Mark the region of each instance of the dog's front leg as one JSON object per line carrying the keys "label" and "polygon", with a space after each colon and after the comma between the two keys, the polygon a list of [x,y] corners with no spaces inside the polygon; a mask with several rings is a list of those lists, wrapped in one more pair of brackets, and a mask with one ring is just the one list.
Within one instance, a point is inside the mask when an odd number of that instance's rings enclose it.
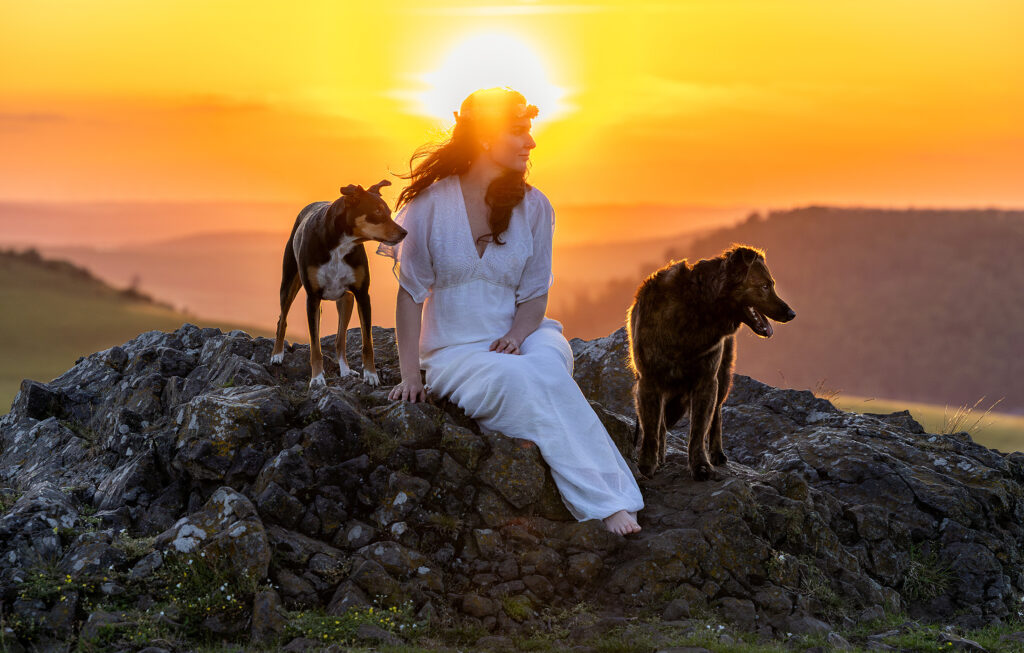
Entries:
{"label": "dog's front leg", "polygon": [[662,403],[661,394],[649,383],[640,378],[637,382],[634,393],[636,409],[638,420],[638,431],[637,444],[640,450],[638,467],[641,473],[648,478],[652,478],[659,464],[659,438],[662,431]]}
{"label": "dog's front leg", "polygon": [[381,383],[375,367],[373,343],[372,339],[370,295],[365,290],[356,294],[356,300],[360,321],[362,354],[363,376],[364,382],[375,387]]}
{"label": "dog's front leg", "polygon": [[722,436],[722,416],[721,409],[728,396],[732,380],[732,369],[735,358],[735,336],[730,336],[724,342],[723,354],[717,374],[718,385],[717,390],[717,397],[709,437],[710,460],[714,465],[719,466],[725,465],[728,461],[728,457],[724,454]]}
{"label": "dog's front leg", "polygon": [[706,441],[716,405],[718,386],[717,378],[711,377],[696,389],[691,397],[690,420],[690,429],[688,445],[688,460],[693,479],[697,481],[704,481],[712,478],[714,471],[708,456]]}
{"label": "dog's front leg", "polygon": [[319,333],[320,313],[321,298],[318,292],[310,292],[307,287],[307,314],[310,337],[310,355],[311,373],[310,388],[317,387],[325,387],[326,383],[324,375],[323,362]]}
{"label": "dog's front leg", "polygon": [[347,363],[347,331],[353,310],[354,298],[352,292],[346,292],[342,298],[336,302],[339,317],[335,346],[338,364],[339,364],[339,375],[343,377],[349,375],[356,374],[349,367]]}

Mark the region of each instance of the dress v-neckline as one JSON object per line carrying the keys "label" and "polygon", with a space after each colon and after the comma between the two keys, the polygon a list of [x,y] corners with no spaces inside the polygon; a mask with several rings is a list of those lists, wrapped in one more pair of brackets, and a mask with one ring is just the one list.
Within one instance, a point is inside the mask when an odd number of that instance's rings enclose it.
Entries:
{"label": "dress v-neckline", "polygon": [[471,224],[469,219],[468,210],[462,190],[461,181],[457,173],[451,176],[455,178],[454,187],[455,191],[458,196],[464,218],[462,221],[468,234],[469,245],[472,251],[476,256],[477,261],[481,261],[491,248],[490,242],[485,247],[483,253],[479,252],[476,247],[476,242],[473,237]]}

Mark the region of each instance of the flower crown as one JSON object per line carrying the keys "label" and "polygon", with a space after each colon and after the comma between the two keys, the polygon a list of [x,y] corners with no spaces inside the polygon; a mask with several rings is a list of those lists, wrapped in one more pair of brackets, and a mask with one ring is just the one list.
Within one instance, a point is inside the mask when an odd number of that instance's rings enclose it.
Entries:
{"label": "flower crown", "polygon": [[[535,105],[522,103],[518,103],[513,110],[511,117],[513,119],[519,119],[526,118],[533,119],[538,115],[539,110]],[[457,124],[460,124],[465,121],[473,118],[474,111],[467,110],[460,113],[457,111],[453,111],[453,115]]]}

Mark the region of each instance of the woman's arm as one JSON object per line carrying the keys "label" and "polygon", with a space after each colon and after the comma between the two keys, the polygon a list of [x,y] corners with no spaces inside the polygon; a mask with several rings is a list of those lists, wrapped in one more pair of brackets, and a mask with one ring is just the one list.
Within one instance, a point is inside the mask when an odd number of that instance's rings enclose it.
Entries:
{"label": "woman's arm", "polygon": [[522,342],[538,328],[545,315],[548,295],[545,293],[517,305],[511,328],[503,337],[491,343],[490,350],[505,353],[519,354]]}
{"label": "woman's arm", "polygon": [[419,353],[419,341],[422,317],[422,303],[416,303],[411,294],[400,285],[396,301],[396,335],[402,380],[389,392],[389,399],[414,402],[426,400],[426,393],[421,380]]}

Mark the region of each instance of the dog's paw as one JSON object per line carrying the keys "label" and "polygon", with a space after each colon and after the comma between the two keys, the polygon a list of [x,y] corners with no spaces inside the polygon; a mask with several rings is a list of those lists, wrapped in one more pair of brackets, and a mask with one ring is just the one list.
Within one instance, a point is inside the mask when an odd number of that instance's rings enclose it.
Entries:
{"label": "dog's paw", "polygon": [[638,465],[638,470],[646,479],[652,479],[658,467],[658,463],[655,461],[643,461],[642,459]]}
{"label": "dog's paw", "polygon": [[346,365],[348,364],[344,364],[339,366],[339,376],[342,377],[357,375],[357,373]]}
{"label": "dog's paw", "polygon": [[718,466],[722,466],[726,465],[729,459],[723,452],[712,452],[710,455],[710,459],[713,465]]}
{"label": "dog's paw", "polygon": [[371,372],[365,369],[362,374],[364,383],[374,387],[380,385],[380,380],[379,375],[375,372]]}
{"label": "dog's paw", "polygon": [[695,481],[706,481],[717,477],[716,476],[712,467],[709,463],[699,463],[690,467],[692,476]]}
{"label": "dog's paw", "polygon": [[270,363],[275,365],[283,363],[284,355],[283,351],[282,353],[275,354],[271,356]]}
{"label": "dog's paw", "polygon": [[309,385],[310,389],[321,388],[325,388],[327,384],[323,373],[311,378]]}

